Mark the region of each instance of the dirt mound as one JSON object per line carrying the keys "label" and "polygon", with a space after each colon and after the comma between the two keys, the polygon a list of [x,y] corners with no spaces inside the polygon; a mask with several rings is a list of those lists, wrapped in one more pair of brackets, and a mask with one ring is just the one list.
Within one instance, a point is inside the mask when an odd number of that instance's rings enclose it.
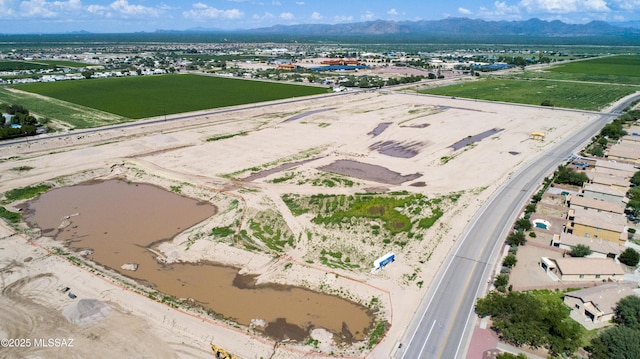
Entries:
{"label": "dirt mound", "polygon": [[109,315],[111,308],[107,303],[94,299],[82,299],[71,304],[65,308],[62,312],[63,315],[70,323],[83,325],[104,319]]}

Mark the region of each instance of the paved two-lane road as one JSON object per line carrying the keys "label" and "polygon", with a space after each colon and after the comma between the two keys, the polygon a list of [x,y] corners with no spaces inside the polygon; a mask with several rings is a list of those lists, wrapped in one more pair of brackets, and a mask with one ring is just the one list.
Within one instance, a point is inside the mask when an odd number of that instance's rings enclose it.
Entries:
{"label": "paved two-lane road", "polygon": [[[577,134],[554,147],[510,178],[484,206],[469,225],[444,263],[408,328],[401,348],[396,351],[396,357],[409,359],[464,358],[470,338],[474,314],[473,310],[476,298],[483,295],[491,278],[491,274],[496,261],[497,251],[507,234],[521,209],[541,184],[543,179],[554,171],[559,164],[567,160],[572,154],[583,146],[608,122],[615,117],[609,114],[604,114]],[[611,113],[617,113],[629,103],[631,99],[611,110]]]}

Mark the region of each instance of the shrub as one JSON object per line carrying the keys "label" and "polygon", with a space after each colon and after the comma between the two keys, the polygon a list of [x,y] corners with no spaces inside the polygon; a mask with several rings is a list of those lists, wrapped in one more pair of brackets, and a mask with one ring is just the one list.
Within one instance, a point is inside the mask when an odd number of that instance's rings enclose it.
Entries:
{"label": "shrub", "polygon": [[640,261],[640,253],[639,253],[632,248],[628,248],[620,254],[618,258],[620,262],[629,266],[637,266]]}
{"label": "shrub", "polygon": [[516,229],[524,231],[527,231],[531,229],[532,228],[532,224],[530,220],[526,218],[521,218],[515,222],[515,225]]}
{"label": "shrub", "polygon": [[579,244],[575,246],[571,249],[570,255],[573,257],[585,257],[593,253],[589,246],[583,244]]}
{"label": "shrub", "polygon": [[508,254],[504,259],[503,261],[503,265],[510,268],[516,265],[517,261],[517,260],[516,256],[512,254]]}
{"label": "shrub", "polygon": [[522,245],[526,242],[525,234],[521,231],[515,231],[511,233],[510,233],[507,238],[506,240],[509,245],[517,246]]}

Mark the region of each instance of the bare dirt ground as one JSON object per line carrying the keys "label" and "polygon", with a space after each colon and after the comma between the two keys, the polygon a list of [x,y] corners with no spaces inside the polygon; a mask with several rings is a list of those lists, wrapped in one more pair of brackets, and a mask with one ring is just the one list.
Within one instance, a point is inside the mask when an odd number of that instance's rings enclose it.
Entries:
{"label": "bare dirt ground", "polygon": [[[122,178],[153,183],[166,188],[181,186],[183,195],[210,200],[222,211],[195,229],[188,230],[159,248],[169,260],[196,261],[202,259],[240,267],[244,273],[258,274],[258,281],[293,284],[340,295],[364,304],[375,297],[381,301],[377,319],[389,321],[390,327],[383,340],[370,351],[363,342],[346,347],[334,343],[330,336],[318,334],[319,346],[290,343],[275,343],[248,330],[183,309],[174,309],[132,291],[117,278],[106,276],[94,268],[79,267],[47,251],[58,244],[23,226],[0,228],[0,270],[2,289],[0,303],[0,334],[33,337],[74,337],[74,348],[11,349],[16,356],[77,357],[180,357],[213,357],[208,346],[211,341],[244,358],[288,358],[323,356],[386,358],[397,345],[427,288],[456,239],[481,205],[510,175],[563,138],[570,136],[594,118],[594,114],[570,111],[406,94],[384,94],[368,92],[260,107],[251,106],[231,112],[195,113],[192,118],[137,127],[90,133],[77,132],[72,136],[3,147],[0,157],[0,191],[43,183],[55,186],[70,185],[91,179]],[[423,240],[414,240],[401,247],[381,242],[357,225],[344,232],[312,223],[310,214],[293,215],[282,199],[283,194],[354,194],[373,189],[380,191],[406,191],[434,198],[452,193],[461,194],[434,226],[424,232]],[[295,248],[287,247],[282,255],[276,256],[269,251],[248,252],[228,241],[192,241],[200,232],[238,221],[243,228],[260,216],[280,222],[297,240]],[[351,173],[351,185],[322,186],[331,175],[320,168],[345,160],[378,166],[401,175],[419,174],[418,178],[401,182],[386,181],[379,173]],[[58,289],[68,287],[81,299],[96,299],[110,305],[110,313],[82,326],[68,322],[61,313],[73,300]],[[320,249],[351,253],[360,267],[350,270],[323,266],[318,259]],[[416,154],[409,158],[384,155],[371,146],[380,141],[411,144]],[[376,274],[369,273],[374,258],[391,250],[397,253],[397,261]],[[310,158],[315,159],[252,181],[240,181],[255,172]],[[450,147],[461,140],[496,129],[501,131],[457,150]],[[528,139],[533,130],[547,134],[544,142]],[[370,134],[380,123],[392,123],[376,137]],[[211,142],[206,139],[233,134],[241,135]],[[285,120],[302,113],[311,113],[294,121]],[[4,206],[15,211],[16,202]]]}

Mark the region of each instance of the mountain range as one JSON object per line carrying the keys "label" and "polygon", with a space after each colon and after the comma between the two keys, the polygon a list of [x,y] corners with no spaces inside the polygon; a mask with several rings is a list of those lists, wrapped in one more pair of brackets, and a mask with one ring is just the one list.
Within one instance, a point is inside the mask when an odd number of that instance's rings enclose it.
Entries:
{"label": "mountain range", "polygon": [[603,21],[594,21],[584,24],[568,24],[558,20],[554,21],[546,21],[534,18],[524,21],[489,21],[465,18],[448,18],[439,20],[405,21],[389,21],[381,20],[332,25],[320,24],[281,25],[241,31],[246,33],[265,34],[318,36],[347,35],[484,35],[554,37],[605,36],[640,36],[640,28],[616,26]]}

